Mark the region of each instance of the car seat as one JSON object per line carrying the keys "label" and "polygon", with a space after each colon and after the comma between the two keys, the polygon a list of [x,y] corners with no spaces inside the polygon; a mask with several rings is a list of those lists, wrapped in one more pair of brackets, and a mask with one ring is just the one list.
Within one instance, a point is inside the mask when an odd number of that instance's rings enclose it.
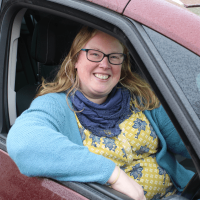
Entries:
{"label": "car seat", "polygon": [[82,26],[78,23],[70,20],[66,20],[62,18],[53,16],[47,16],[38,22],[34,29],[32,40],[31,49],[31,55],[33,59],[37,62],[38,69],[37,76],[37,82],[34,84],[30,84],[26,85],[17,91],[16,95],[17,107],[17,112],[18,116],[25,110],[29,107],[36,94],[38,88],[41,83],[41,78],[43,77],[49,81],[53,80],[58,70],[60,65],[69,51],[74,38]]}

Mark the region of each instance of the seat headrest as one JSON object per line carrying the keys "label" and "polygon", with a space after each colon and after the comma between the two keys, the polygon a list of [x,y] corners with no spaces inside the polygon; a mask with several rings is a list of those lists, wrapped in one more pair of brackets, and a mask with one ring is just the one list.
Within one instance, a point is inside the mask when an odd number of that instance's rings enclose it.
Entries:
{"label": "seat headrest", "polygon": [[73,40],[77,34],[81,27],[81,25],[73,21],[68,20],[68,21],[62,18],[56,17],[46,17],[41,20],[38,23],[35,27],[33,34],[32,42],[31,47],[31,56],[38,62],[47,65],[57,65],[61,63],[61,62],[68,53],[72,44]]}

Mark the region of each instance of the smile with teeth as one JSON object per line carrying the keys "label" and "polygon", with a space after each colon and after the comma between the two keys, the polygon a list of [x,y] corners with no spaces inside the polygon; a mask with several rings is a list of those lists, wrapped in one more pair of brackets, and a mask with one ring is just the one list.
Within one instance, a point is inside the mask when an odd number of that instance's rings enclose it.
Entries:
{"label": "smile with teeth", "polygon": [[100,79],[101,79],[105,80],[109,78],[109,75],[98,74],[94,74],[94,76]]}

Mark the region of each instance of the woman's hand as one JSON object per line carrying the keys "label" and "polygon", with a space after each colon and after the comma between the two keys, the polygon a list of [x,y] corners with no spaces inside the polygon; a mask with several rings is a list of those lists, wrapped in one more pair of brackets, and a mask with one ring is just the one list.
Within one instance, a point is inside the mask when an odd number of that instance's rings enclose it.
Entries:
{"label": "woman's hand", "polygon": [[[109,177],[108,183],[113,184],[111,185],[112,187],[112,188],[136,200],[146,200],[143,189],[138,183],[131,178],[122,170],[116,166],[110,178]],[[118,177],[119,171],[120,170],[120,174],[118,180],[117,177]],[[115,180],[117,179],[117,181],[115,182]],[[113,183],[114,181],[115,183],[114,184],[111,183]]]}

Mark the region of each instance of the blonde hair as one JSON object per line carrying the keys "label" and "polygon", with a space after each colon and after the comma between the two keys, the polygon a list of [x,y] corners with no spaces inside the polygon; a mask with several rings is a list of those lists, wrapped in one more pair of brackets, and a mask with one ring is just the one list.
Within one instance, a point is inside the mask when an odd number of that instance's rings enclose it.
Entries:
{"label": "blonde hair", "polygon": [[[67,97],[69,96],[71,92],[79,88],[79,79],[75,68],[75,64],[78,58],[78,54],[88,41],[93,37],[94,37],[98,30],[85,26],[79,31],[73,42],[70,50],[68,54],[64,60],[53,82],[48,82],[43,79],[42,83],[36,97],[41,96],[48,93],[56,93],[63,92],[68,90]],[[120,81],[121,85],[128,89],[133,97],[138,97],[133,99],[133,103],[134,101],[135,106],[141,110],[147,110],[145,109],[151,110],[159,106],[159,100],[151,89],[150,85],[137,74],[131,71],[130,58],[127,48],[119,41],[122,46],[124,50],[123,54],[128,55],[122,65]]]}

